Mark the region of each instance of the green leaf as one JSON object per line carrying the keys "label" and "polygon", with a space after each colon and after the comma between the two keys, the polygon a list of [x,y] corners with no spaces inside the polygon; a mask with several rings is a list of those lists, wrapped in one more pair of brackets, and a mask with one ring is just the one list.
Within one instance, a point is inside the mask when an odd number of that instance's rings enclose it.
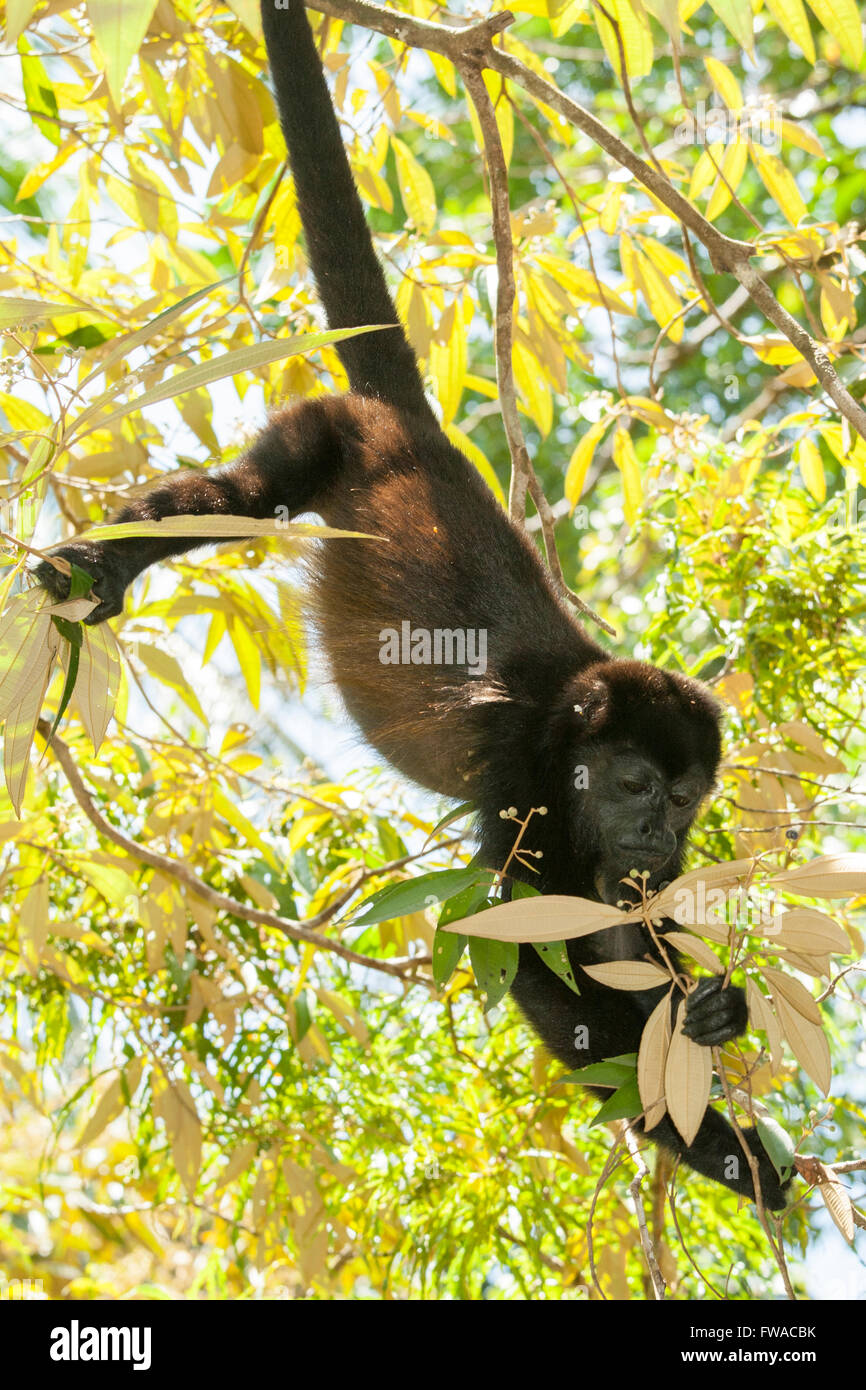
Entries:
{"label": "green leaf", "polygon": [[451,977],[464,951],[467,940],[465,936],[436,929],[432,949],[432,965],[434,981],[437,989],[441,990]]}
{"label": "green leaf", "polygon": [[563,941],[544,943],[533,943],[534,948],[545,963],[576,995],[580,994],[568,956],[566,946]]}
{"label": "green leaf", "polygon": [[477,810],[477,803],[473,801],[467,801],[450,811],[432,828],[424,844],[428,844],[437,833]]}
{"label": "green leaf", "polygon": [[564,1083],[571,1083],[583,1085],[602,1085],[618,1088],[635,1075],[635,1067],[622,1064],[609,1060],[605,1060],[574,1071],[558,1079]]}
{"label": "green leaf", "polygon": [[622,1085],[610,1098],[603,1103],[590,1122],[590,1128],[618,1119],[631,1119],[643,1113],[643,1105],[639,1094],[637,1079],[633,1077]]}
{"label": "green leaf", "polygon": [[30,52],[26,41],[22,37],[18,45],[21,58],[23,91],[27,108],[40,132],[53,144],[59,145],[58,107],[52,84],[39,57]]}
{"label": "green leaf", "polygon": [[482,881],[471,884],[458,893],[446,900],[441,911],[432,949],[432,959],[434,980],[438,989],[442,989],[450,978],[462,955],[468,940],[465,936],[442,930],[443,926],[469,917],[488,906],[489,883]]}
{"label": "green leaf", "polygon": [[469,953],[477,984],[487,993],[485,1008],[488,1012],[498,1004],[508,991],[517,971],[519,955],[519,948],[516,943],[502,942],[472,936],[469,940]]}
{"label": "green leaf", "polygon": [[778,1122],[772,1118],[756,1118],[756,1127],[761,1141],[781,1180],[785,1181],[793,1168],[795,1155],[795,1143]]}
{"label": "green leaf", "polygon": [[407,881],[390,885],[378,891],[359,905],[361,915],[353,919],[352,925],[365,926],[420,911],[431,903],[445,901],[474,884],[484,883],[489,891],[493,876],[491,871],[474,868],[435,871]]}

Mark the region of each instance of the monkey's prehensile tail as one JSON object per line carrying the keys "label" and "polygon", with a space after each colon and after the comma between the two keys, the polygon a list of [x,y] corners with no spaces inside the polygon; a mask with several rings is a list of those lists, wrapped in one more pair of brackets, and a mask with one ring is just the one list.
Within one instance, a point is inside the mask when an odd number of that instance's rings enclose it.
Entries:
{"label": "monkey's prehensile tail", "polygon": [[302,0],[291,0],[279,9],[274,0],[262,0],[261,8],[266,45],[312,268],[330,329],[379,323],[397,325],[396,330],[364,335],[336,346],[353,390],[434,420],[425,395],[415,355],[403,332],[370,237]]}

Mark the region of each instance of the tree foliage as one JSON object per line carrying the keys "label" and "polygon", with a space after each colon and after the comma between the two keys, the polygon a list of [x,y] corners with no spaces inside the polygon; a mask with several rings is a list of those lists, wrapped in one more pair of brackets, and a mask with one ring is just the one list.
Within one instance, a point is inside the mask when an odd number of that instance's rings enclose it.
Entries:
{"label": "tree foliage", "polygon": [[[280,402],[346,386],[331,337],[322,333],[252,1],[134,0],[121,6],[5,0],[4,107],[11,134],[0,154],[0,278],[3,578],[0,658],[6,788],[0,799],[0,1097],[13,1139],[0,1159],[0,1263],[7,1277],[41,1277],[51,1297],[115,1294],[346,1297],[647,1297],[650,1287],[628,1191],[632,1160],[590,1121],[595,1108],[536,1047],[511,1006],[475,984],[498,975],[477,936],[470,957],[436,933],[435,885],[391,886],[418,873],[453,872],[442,923],[482,907],[467,827],[373,770],[347,775],[323,716],[309,741],[293,731],[308,672],[300,564],[308,539],[289,530],[172,564],[142,579],[110,634],[80,626],[81,608],[34,622],[23,574],[32,552],[97,524],[136,487],[171,469],[233,458]],[[855,0],[725,0],[725,4],[523,0],[472,100],[452,23],[428,0],[400,4],[402,18],[439,24],[445,37],[395,36],[394,12],[333,0],[319,31],[354,171],[410,337],[447,431],[505,503],[512,454],[524,438],[538,475],[530,526],[555,538],[563,577],[617,632],[615,648],[712,681],[728,712],[724,783],[696,839],[695,862],[761,855],[778,871],[818,855],[863,849],[864,635],[863,239],[863,31]],[[835,1068],[829,1101],[761,1023],[724,1060],[805,1152],[828,1164],[863,1155],[866,1097],[850,1063],[860,1042],[858,895],[852,890],[835,912],[852,945],[846,971],[794,951],[790,979],[820,982]],[[777,1267],[752,1212],[690,1175],[666,1207],[659,1163],[648,1215],[672,1295],[757,1297],[779,1288]],[[800,1201],[783,1224],[794,1286],[804,1287],[798,1259],[821,1234],[818,1202]],[[509,237],[493,239],[491,213],[497,144],[506,168]],[[510,253],[515,302],[496,304]],[[52,752],[44,740],[76,677]],[[391,916],[358,905],[384,887]]]}

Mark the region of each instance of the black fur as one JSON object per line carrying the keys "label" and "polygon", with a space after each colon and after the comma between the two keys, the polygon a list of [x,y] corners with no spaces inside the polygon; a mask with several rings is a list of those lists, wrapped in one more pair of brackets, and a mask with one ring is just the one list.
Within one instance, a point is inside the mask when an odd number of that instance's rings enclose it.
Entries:
{"label": "black fur", "polygon": [[[534,546],[501,510],[475,470],[443,435],[424,396],[417,363],[400,327],[393,327],[339,345],[354,394],[306,400],[277,413],[240,461],[209,472],[173,474],[123,510],[117,520],[156,519],[182,513],[272,516],[278,507],[320,513],[329,525],[373,533],[378,541],[337,541],[322,547],[314,563],[312,598],[325,649],[349,711],[373,745],[410,778],[445,796],[478,798],[482,853],[493,868],[504,864],[516,829],[499,811],[545,806],[548,814],[534,817],[524,845],[542,853],[537,876],[516,865],[513,872],[546,891],[615,900],[634,857],[645,857],[655,884],[678,873],[689,826],[714,777],[720,754],[719,711],[700,684],[641,663],[611,658],[591,639],[556,595]],[[261,13],[313,270],[331,327],[398,321],[371,244],[301,0],[281,10],[266,0]],[[596,986],[578,967],[580,998],[563,986],[531,948],[522,948],[514,994],[529,1020],[553,1052],[571,1067],[634,1050],[659,991],[636,995]],[[205,542],[154,539],[65,545],[56,552],[94,574],[100,606],[88,621],[99,622],[121,611],[125,588],[144,567]],[[488,667],[381,664],[381,633],[406,621],[420,629],[485,630]],[[666,1120],[651,1135],[701,1172],[749,1196],[752,1182],[731,1126],[711,1112],[689,1149]],[[739,1034],[746,1022],[742,990],[713,986],[687,1003],[690,1035],[706,1046]],[[572,964],[654,953],[643,931],[624,929],[571,944]],[[768,1158],[754,1138],[765,1202],[780,1207],[785,1199]],[[37,576],[55,595],[65,596],[66,580],[44,562]],[[589,1049],[575,1053],[575,1027],[588,1026]],[[589,768],[589,789],[575,786],[578,766]],[[738,1177],[724,1175],[730,1160]]]}

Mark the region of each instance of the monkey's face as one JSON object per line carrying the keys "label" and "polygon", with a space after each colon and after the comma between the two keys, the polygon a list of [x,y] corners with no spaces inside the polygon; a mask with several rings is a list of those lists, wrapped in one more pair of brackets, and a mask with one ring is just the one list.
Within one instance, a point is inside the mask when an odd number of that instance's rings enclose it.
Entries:
{"label": "monkey's face", "polygon": [[[650,756],[628,744],[598,745],[583,755],[586,778],[583,808],[578,802],[578,813],[587,816],[596,852],[595,888],[603,901],[614,903],[632,896],[623,881],[633,869],[648,873],[647,886],[653,890],[679,873],[685,841],[701,801],[709,789],[706,772],[696,765],[670,777]],[[576,796],[582,793],[575,778]]]}

